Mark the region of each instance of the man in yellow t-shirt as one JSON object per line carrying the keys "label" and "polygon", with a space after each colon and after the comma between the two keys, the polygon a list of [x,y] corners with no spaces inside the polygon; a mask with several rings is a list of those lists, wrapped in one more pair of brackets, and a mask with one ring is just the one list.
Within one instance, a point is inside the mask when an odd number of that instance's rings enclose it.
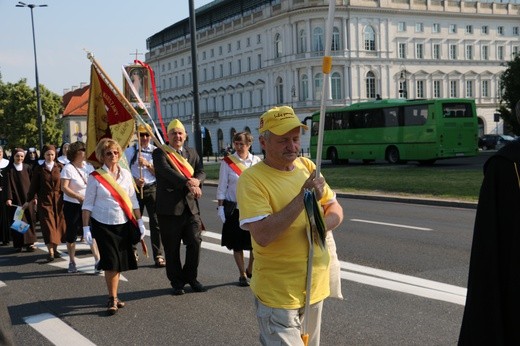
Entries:
{"label": "man in yellow t-shirt", "polygon": [[[342,222],[343,212],[333,192],[322,177],[315,178],[315,166],[312,161],[298,156],[300,152],[300,130],[309,128],[300,122],[290,106],[273,107],[261,116],[259,129],[260,135],[259,141],[266,155],[265,160],[243,172],[238,181],[237,190],[238,207],[240,211],[240,226],[251,233],[255,260],[251,285],[256,298],[257,315],[260,331],[260,339],[263,345],[280,343],[284,345],[302,345],[301,332],[301,322],[304,312],[309,247],[306,232],[308,222],[304,210],[303,192],[305,188],[314,190],[324,211],[326,230],[332,230]],[[309,345],[319,345],[323,301],[329,294],[329,257],[327,249],[322,249],[315,244],[313,261],[311,299],[311,308],[306,318],[309,323]]]}

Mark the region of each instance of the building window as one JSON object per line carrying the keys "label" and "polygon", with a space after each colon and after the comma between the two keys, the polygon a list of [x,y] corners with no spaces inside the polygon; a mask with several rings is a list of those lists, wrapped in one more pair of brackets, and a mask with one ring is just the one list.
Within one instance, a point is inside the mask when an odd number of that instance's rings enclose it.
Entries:
{"label": "building window", "polygon": [[473,60],[473,46],[469,45],[467,45],[465,50],[466,60]]}
{"label": "building window", "polygon": [[457,25],[455,24],[450,24],[449,27],[449,33],[452,34],[456,34],[457,32]]}
{"label": "building window", "polygon": [[440,23],[433,23],[432,28],[432,33],[440,33],[441,29]]}
{"label": "building window", "polygon": [[250,47],[251,45],[251,41],[250,37],[247,37],[246,40],[246,47]]}
{"label": "building window", "polygon": [[299,101],[303,101],[307,100],[309,95],[308,94],[309,90],[308,88],[309,84],[308,83],[308,79],[307,75],[302,75],[300,85]]}
{"label": "building window", "polygon": [[424,45],[422,43],[418,43],[417,45],[416,43],[416,58],[419,59],[423,59],[424,57]]}
{"label": "building window", "polygon": [[219,77],[222,78],[224,77],[224,69],[223,64],[220,64],[219,67]]}
{"label": "building window", "polygon": [[482,26],[481,28],[481,32],[483,35],[487,35],[489,33],[489,29],[488,26]]}
{"label": "building window", "polygon": [[441,45],[439,44],[433,44],[433,48],[432,50],[433,54],[432,55],[433,59],[437,60],[441,59]]}
{"label": "building window", "polygon": [[338,100],[342,99],[341,81],[341,77],[339,73],[335,72],[331,74],[331,98],[334,100]]}
{"label": "building window", "polygon": [[276,79],[275,86],[275,90],[276,100],[277,104],[282,104],[284,103],[283,86],[283,81],[281,77],[279,77]]}
{"label": "building window", "polygon": [[237,72],[238,74],[242,73],[241,59],[237,59]]}
{"label": "building window", "polygon": [[223,54],[223,50],[222,46],[219,46],[218,51],[219,51],[219,55],[222,55]]}
{"label": "building window", "polygon": [[439,80],[434,80],[433,83],[433,97],[436,98],[440,98],[441,96],[441,81]]}
{"label": "building window", "polygon": [[314,77],[314,100],[320,100],[321,98],[322,86],[323,78],[323,74],[321,73],[317,73]]}
{"label": "building window", "polygon": [[473,98],[474,96],[474,90],[473,85],[474,87],[474,81],[470,80],[468,81],[466,81],[466,98]]}
{"label": "building window", "polygon": [[424,27],[423,23],[416,23],[415,26],[415,31],[416,33],[420,33],[424,31]]}
{"label": "building window", "polygon": [[457,98],[458,96],[458,85],[457,81],[453,80],[454,81],[450,81],[450,97],[453,98]]}
{"label": "building window", "polygon": [[487,80],[483,80],[481,84],[481,96],[484,97],[489,97],[489,81]]}
{"label": "building window", "polygon": [[466,25],[466,31],[465,29],[466,34],[473,34],[473,26],[471,25]]}
{"label": "building window", "polygon": [[516,27],[513,27],[513,35],[515,36],[519,36],[520,32],[520,28],[518,26],[514,26]]}
{"label": "building window", "polygon": [[323,29],[320,27],[316,27],[313,31],[313,51],[318,52],[322,51],[324,50],[323,41],[324,43],[323,34]]}
{"label": "building window", "polygon": [[258,69],[262,69],[262,58],[261,54],[258,54],[257,57],[257,61]]}
{"label": "building window", "polygon": [[229,54],[232,50],[232,48],[231,43],[228,43],[227,47],[228,47],[227,51],[228,51]]}
{"label": "building window", "polygon": [[513,50],[512,56],[513,54],[512,58],[515,59],[519,54],[519,46],[513,46],[512,52]]}
{"label": "building window", "polygon": [[406,30],[406,23],[404,22],[398,22],[398,32],[405,32]]}
{"label": "building window", "polygon": [[366,26],[364,32],[364,44],[365,50],[370,51],[375,51],[375,34],[374,29],[370,26]]}
{"label": "building window", "polygon": [[257,36],[257,44],[261,44],[261,36],[259,33]]}
{"label": "building window", "polygon": [[282,55],[282,41],[281,36],[278,32],[275,36],[274,42],[274,46],[275,58],[280,58]]}
{"label": "building window", "polygon": [[504,60],[504,46],[498,46],[497,49],[497,59],[500,60]]}
{"label": "building window", "polygon": [[334,51],[338,51],[341,49],[340,44],[340,35],[339,28],[335,27],[333,28],[332,41],[331,50]]}
{"label": "building window", "polygon": [[252,67],[251,61],[251,57],[247,57],[247,70],[248,72],[251,71]]}
{"label": "building window", "polygon": [[366,97],[369,98],[376,98],[376,80],[375,76],[373,72],[369,71],[366,75]]}
{"label": "building window", "polygon": [[450,44],[449,47],[449,58],[452,60],[456,60],[457,58],[457,45],[453,44]]}
{"label": "building window", "polygon": [[489,60],[489,46],[486,45],[481,47],[481,60]]}
{"label": "building window", "polygon": [[242,49],[241,48],[241,41],[240,40],[236,42],[237,51],[238,50]]}
{"label": "building window", "polygon": [[502,26],[498,26],[497,29],[497,34],[501,36],[504,35],[504,27]]}
{"label": "building window", "polygon": [[228,65],[229,75],[232,75],[233,73],[232,62],[230,62],[232,61],[228,62]]}
{"label": "building window", "polygon": [[302,29],[302,30],[299,31],[298,38],[298,53],[304,53],[308,50],[307,49],[306,43],[307,45],[306,31]]}
{"label": "building window", "polygon": [[406,43],[399,43],[398,46],[398,57],[402,59],[406,59],[406,50],[407,46]]}
{"label": "building window", "polygon": [[417,81],[416,82],[416,98],[423,98],[425,97],[424,82],[423,80],[419,80]]}

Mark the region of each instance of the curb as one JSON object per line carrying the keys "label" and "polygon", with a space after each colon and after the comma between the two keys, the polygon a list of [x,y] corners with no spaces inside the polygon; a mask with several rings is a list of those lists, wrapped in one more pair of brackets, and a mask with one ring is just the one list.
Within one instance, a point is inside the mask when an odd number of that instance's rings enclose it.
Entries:
{"label": "curb", "polygon": [[[460,208],[471,209],[477,209],[477,202],[469,202],[454,200],[433,199],[427,198],[421,198],[401,196],[389,195],[365,194],[359,194],[339,192],[336,191],[336,196],[341,198],[360,199],[365,200],[384,201],[400,203],[417,204],[422,205],[439,206]],[[212,180],[206,180],[203,184],[210,186],[218,186],[218,181]]]}

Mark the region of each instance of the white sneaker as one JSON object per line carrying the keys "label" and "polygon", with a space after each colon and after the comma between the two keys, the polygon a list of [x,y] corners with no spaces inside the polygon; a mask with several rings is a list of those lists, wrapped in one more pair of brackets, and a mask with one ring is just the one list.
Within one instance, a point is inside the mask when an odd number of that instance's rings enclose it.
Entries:
{"label": "white sneaker", "polygon": [[74,262],[70,262],[68,268],[68,273],[77,273],[78,271]]}

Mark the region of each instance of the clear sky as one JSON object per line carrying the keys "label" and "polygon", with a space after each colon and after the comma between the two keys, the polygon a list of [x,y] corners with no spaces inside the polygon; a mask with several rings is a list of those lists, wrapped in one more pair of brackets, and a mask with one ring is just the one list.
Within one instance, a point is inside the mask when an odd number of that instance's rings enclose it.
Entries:
{"label": "clear sky", "polygon": [[[39,76],[39,83],[61,96],[64,90],[90,81],[90,63],[83,49],[91,51],[99,63],[119,88],[122,84],[121,66],[134,62],[136,50],[144,55],[137,56],[139,60],[145,61],[146,39],[161,30],[179,21],[189,17],[189,0],[183,0],[50,0],[44,1],[24,0],[25,4],[47,4],[48,7],[33,8]],[[35,87],[35,68],[30,8],[15,7],[17,0],[0,0],[0,72],[4,83],[14,83],[25,77],[29,86]],[[195,9],[211,2],[211,0],[194,0]]]}

